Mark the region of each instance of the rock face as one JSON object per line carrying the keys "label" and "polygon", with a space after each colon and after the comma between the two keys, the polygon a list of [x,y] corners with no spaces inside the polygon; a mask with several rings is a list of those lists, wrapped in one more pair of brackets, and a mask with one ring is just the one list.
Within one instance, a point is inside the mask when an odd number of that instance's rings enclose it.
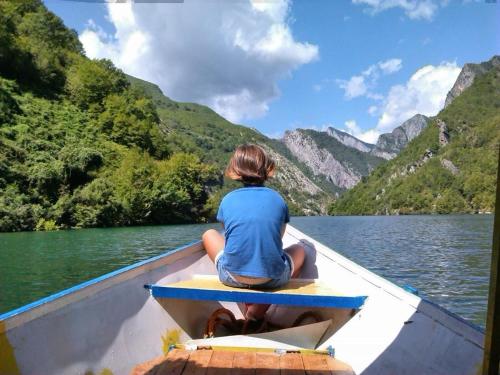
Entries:
{"label": "rock face", "polygon": [[388,152],[377,147],[376,145],[364,142],[353,136],[345,132],[339,130],[332,127],[329,127],[326,132],[330,136],[334,138],[340,142],[344,145],[358,150],[359,151],[372,154],[372,155],[388,160],[394,157],[395,155],[394,153]]}
{"label": "rock face", "polygon": [[326,131],[328,135],[336,139],[340,142],[346,146],[354,148],[362,152],[370,152],[374,149],[374,145],[366,143],[351,135],[342,131],[336,129],[332,127],[328,127]]}
{"label": "rock face", "polygon": [[495,67],[500,67],[500,56],[496,56],[492,57],[489,61],[478,64],[465,64],[460,73],[454,85],[447,95],[445,103],[445,108],[457,97],[466,89],[471,86],[475,78],[476,77],[485,73]]}
{"label": "rock face", "polygon": [[259,144],[276,163],[276,174],[272,180],[276,181],[282,188],[280,192],[294,204],[301,208],[302,214],[307,215],[323,215],[327,214],[328,206],[331,202],[332,197],[307,177],[297,166],[284,156],[274,150],[266,144]]}
{"label": "rock face", "polygon": [[[360,181],[362,177],[369,174],[374,167],[383,161],[382,159],[374,156],[367,152],[362,152],[356,148],[348,146],[341,142],[335,137],[330,136],[328,133],[309,130],[298,129],[286,132],[284,136],[283,141],[286,146],[295,157],[309,168],[315,176],[322,176],[328,183],[333,184],[337,190],[344,190],[352,188]],[[348,137],[344,137],[349,143],[353,141]]]}
{"label": "rock face", "polygon": [[446,169],[450,171],[453,175],[457,175],[460,171],[459,170],[454,164],[453,162],[447,159],[442,159],[441,161],[441,165]]}
{"label": "rock face", "polygon": [[380,135],[376,145],[378,149],[387,152],[394,157],[413,139],[419,135],[428,124],[429,118],[421,114],[417,114],[392,131],[391,133],[387,133]]}
{"label": "rock face", "polygon": [[265,144],[260,144],[274,161],[276,162],[277,168],[277,172],[274,178],[289,189],[294,189],[313,195],[323,193],[325,192],[312,181],[298,168],[291,162],[283,156],[276,152]]}
{"label": "rock face", "polygon": [[439,143],[441,147],[446,146],[449,142],[449,135],[448,128],[445,122],[440,119],[438,119],[436,123],[436,124],[439,128]]}
{"label": "rock face", "polygon": [[326,179],[338,187],[345,189],[351,188],[361,180],[361,175],[357,174],[347,166],[342,165],[332,154],[325,150],[319,148],[312,138],[308,136],[299,129],[292,131],[287,131],[284,136],[283,141],[287,147],[297,159],[304,163],[310,168],[314,175],[324,175]]}

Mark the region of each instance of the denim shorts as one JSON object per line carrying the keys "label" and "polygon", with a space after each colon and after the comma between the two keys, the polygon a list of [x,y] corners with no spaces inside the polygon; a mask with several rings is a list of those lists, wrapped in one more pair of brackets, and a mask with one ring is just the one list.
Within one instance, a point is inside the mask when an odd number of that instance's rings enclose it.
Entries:
{"label": "denim shorts", "polygon": [[234,277],[219,261],[224,252],[222,251],[217,254],[215,261],[215,265],[218,272],[219,280],[224,284],[228,286],[239,288],[273,289],[284,285],[288,283],[290,279],[293,272],[293,263],[292,259],[289,254],[285,253],[285,268],[282,274],[279,278],[269,280],[261,284],[248,284],[238,281]]}

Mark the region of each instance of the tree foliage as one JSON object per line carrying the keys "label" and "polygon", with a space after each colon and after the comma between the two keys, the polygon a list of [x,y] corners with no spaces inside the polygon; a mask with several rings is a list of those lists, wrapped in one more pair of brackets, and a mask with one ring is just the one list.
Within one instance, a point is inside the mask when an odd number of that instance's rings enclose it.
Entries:
{"label": "tree foliage", "polygon": [[211,186],[219,181],[217,169],[181,149],[171,152],[169,134],[161,130],[161,124],[154,99],[141,87],[131,87],[127,76],[107,60],[90,60],[83,56],[82,49],[75,32],[65,28],[60,19],[51,13],[37,0],[21,0],[14,2],[0,1],[0,231],[43,230],[72,227],[87,227],[207,221],[209,213],[205,207]]}

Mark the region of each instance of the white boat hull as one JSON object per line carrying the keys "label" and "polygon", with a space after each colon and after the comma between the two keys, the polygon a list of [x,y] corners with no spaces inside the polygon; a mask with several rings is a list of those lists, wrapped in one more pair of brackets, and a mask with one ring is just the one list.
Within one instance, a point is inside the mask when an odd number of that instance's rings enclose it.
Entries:
{"label": "white boat hull", "polygon": [[[177,250],[119,270],[0,316],[0,374],[54,375],[61,374],[128,374],[135,365],[160,355],[168,349],[169,344],[200,338],[207,319],[211,312],[222,306],[229,308],[238,317],[242,317],[238,304],[213,301],[195,301],[153,298],[142,286],[146,284],[171,283],[186,279],[196,274],[215,274],[215,268],[198,242]],[[319,350],[332,346],[338,359],[349,364],[357,374],[475,374],[478,370],[482,361],[484,336],[481,331],[439,307],[408,292],[345,258],[289,225],[284,240],[286,246],[301,240],[307,246],[307,257],[301,277],[319,279],[346,294],[369,296],[364,305],[353,317],[351,309],[315,309],[332,322],[332,326],[322,340]],[[268,313],[270,319],[285,325],[290,324],[299,314],[307,309],[297,307],[273,306]]]}

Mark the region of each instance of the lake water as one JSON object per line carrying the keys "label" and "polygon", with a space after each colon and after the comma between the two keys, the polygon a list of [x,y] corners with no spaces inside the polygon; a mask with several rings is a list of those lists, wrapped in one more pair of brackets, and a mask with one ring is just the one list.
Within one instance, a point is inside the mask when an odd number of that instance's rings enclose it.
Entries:
{"label": "lake water", "polygon": [[[422,295],[476,324],[484,325],[486,313],[493,220],[493,216],[469,215],[437,216],[322,217],[293,217],[291,224],[312,237],[367,268],[400,285],[410,284],[418,289]],[[81,282],[174,248],[199,238],[202,232],[209,228],[220,228],[219,224],[118,228],[47,232],[0,233],[0,314]]]}

